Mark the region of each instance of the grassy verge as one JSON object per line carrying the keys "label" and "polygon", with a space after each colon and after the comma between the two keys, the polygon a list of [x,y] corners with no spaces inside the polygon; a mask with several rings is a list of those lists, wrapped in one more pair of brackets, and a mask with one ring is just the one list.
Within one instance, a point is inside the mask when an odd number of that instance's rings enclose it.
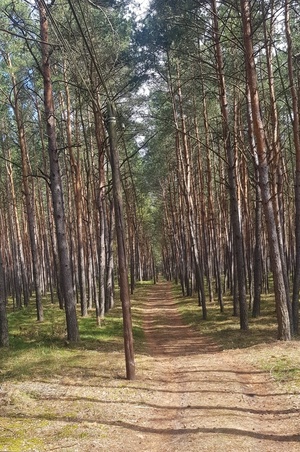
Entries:
{"label": "grassy verge", "polygon": [[184,322],[190,325],[202,334],[208,336],[224,350],[239,350],[240,353],[244,353],[245,362],[252,364],[270,373],[274,380],[285,386],[286,390],[298,392],[300,389],[300,352],[299,336],[290,342],[281,342],[277,340],[277,326],[274,299],[272,294],[262,296],[261,305],[261,316],[253,319],[249,313],[249,331],[245,332],[240,330],[239,318],[232,315],[232,299],[229,297],[224,297],[224,312],[221,313],[218,303],[207,303],[208,318],[206,321],[202,320],[202,313],[195,297],[189,298],[183,298],[181,294],[180,287],[176,286],[173,289],[173,293],[176,300]]}
{"label": "grassy verge", "polygon": [[202,316],[201,307],[197,306],[197,302],[195,298],[183,298],[179,292],[178,288],[174,287],[174,295],[177,300],[180,311],[185,322],[196,328],[202,333],[209,336],[224,349],[242,348],[252,346],[264,342],[268,343],[276,340],[277,329],[274,306],[271,296],[262,297],[261,316],[255,319],[249,316],[249,331],[245,332],[240,330],[239,318],[233,316],[232,301],[229,297],[224,297],[224,312],[221,313],[218,303],[207,303],[208,317],[206,321],[202,321]]}
{"label": "grassy verge", "polygon": [[[101,322],[101,327],[97,326],[94,311],[90,312],[88,317],[83,318],[78,315],[78,319],[80,334],[80,342],[76,344],[69,344],[66,339],[65,313],[56,305],[51,304],[47,298],[43,299],[45,321],[41,323],[36,321],[35,307],[33,302],[27,307],[17,311],[8,310],[9,331],[10,339],[10,347],[6,349],[0,349],[0,382],[16,380],[22,380],[28,377],[35,378],[61,376],[71,373],[81,372],[86,368],[90,368],[90,360],[99,361],[99,354],[103,355],[101,359],[104,368],[104,361],[109,361],[113,353],[123,353],[123,333],[122,310],[119,300],[115,306]],[[144,288],[142,284],[132,299],[132,312],[133,330],[136,352],[142,352],[144,347],[144,338],[140,316],[140,305],[139,294],[143,295]],[[108,365],[108,373],[112,366]]]}
{"label": "grassy verge", "polygon": [[[56,305],[52,305],[47,298],[43,299],[45,322],[37,323],[34,302],[27,308],[14,312],[8,308],[10,347],[0,349],[0,405],[2,409],[0,419],[0,450],[8,452],[62,450],[79,450],[79,444],[92,441],[97,444],[108,435],[110,423],[118,424],[114,406],[118,404],[118,412],[123,409],[125,402],[131,407],[136,403],[136,392],[125,378],[125,360],[124,356],[122,311],[120,301],[116,301],[116,305],[101,322],[101,328],[96,325],[95,312],[91,311],[88,317],[82,318],[77,312],[81,341],[77,344],[69,344],[66,339],[65,313]],[[141,304],[148,290],[147,286],[140,284],[132,298],[132,316],[137,368],[141,369],[144,357],[145,344],[141,318]],[[82,449],[90,450],[88,446]]]}

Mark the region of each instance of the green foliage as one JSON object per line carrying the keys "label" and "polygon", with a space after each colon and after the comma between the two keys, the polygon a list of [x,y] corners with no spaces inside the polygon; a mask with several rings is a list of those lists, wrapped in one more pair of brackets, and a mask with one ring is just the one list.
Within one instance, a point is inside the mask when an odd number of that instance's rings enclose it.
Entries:
{"label": "green foliage", "polygon": [[[195,23],[195,17],[201,17],[198,12],[199,8],[193,1],[187,1],[183,2],[179,1],[166,1],[162,2],[153,0],[151,4],[151,9],[152,13],[145,20],[142,28],[137,35],[138,40],[141,46],[150,49],[155,52],[160,51],[164,52],[177,47],[183,49],[192,46],[192,40],[189,39],[191,31],[194,31]],[[200,19],[198,23],[204,24]]]}

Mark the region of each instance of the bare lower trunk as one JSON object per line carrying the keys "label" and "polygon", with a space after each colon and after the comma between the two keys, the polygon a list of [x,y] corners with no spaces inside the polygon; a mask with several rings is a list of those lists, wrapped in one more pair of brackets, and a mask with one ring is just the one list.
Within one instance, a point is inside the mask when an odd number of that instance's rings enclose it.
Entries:
{"label": "bare lower trunk", "polygon": [[2,256],[0,256],[0,347],[8,347],[9,345],[8,325],[6,309],[6,299],[5,288],[4,273],[3,269]]}
{"label": "bare lower trunk", "polygon": [[114,223],[114,208],[113,203],[110,199],[110,211],[109,232],[107,252],[107,268],[106,291],[105,306],[105,310],[107,311],[112,308],[113,308],[114,304],[114,268],[113,245]]}
{"label": "bare lower trunk", "polygon": [[116,229],[118,249],[118,264],[120,287],[120,295],[122,304],[123,318],[124,341],[126,368],[126,378],[132,381],[135,377],[135,366],[133,342],[131,311],[129,289],[128,274],[126,258],[125,235],[121,186],[121,181],[119,161],[119,157],[117,147],[116,122],[115,111],[112,104],[108,103],[108,126],[110,146],[110,155],[112,174],[115,212]]}
{"label": "bare lower trunk", "polygon": [[266,220],[271,262],[273,274],[276,307],[278,326],[278,338],[282,340],[291,340],[291,328],[288,309],[288,297],[286,291],[285,277],[284,273],[285,269],[282,264],[280,244],[276,226],[276,221],[270,188],[268,158],[267,160],[265,135],[263,122],[262,122],[256,71],[252,38],[250,5],[248,0],[241,0],[240,4],[243,24],[243,32],[245,49],[246,65],[246,71],[250,94],[253,125],[253,130],[255,138],[258,157],[258,164],[259,178],[264,212]]}
{"label": "bare lower trunk", "polygon": [[48,22],[43,0],[37,0],[40,17],[42,60],[42,71],[44,86],[44,101],[48,142],[48,147],[50,166],[50,177],[52,200],[56,230],[57,242],[60,265],[60,273],[61,285],[65,306],[68,340],[76,343],[79,339],[79,334],[76,311],[76,304],[73,284],[71,258],[70,258],[66,230],[66,224],[63,193],[56,137],[55,119],[51,77],[50,64],[49,60],[50,56],[48,41]]}
{"label": "bare lower trunk", "polygon": [[41,276],[40,274],[41,268],[37,242],[35,205],[34,204],[34,184],[32,180],[32,188],[30,193],[29,181],[30,173],[30,165],[27,151],[27,147],[25,131],[18,100],[17,82],[13,73],[12,75],[14,101],[13,105],[17,126],[21,155],[22,165],[23,187],[24,191],[27,217],[28,226],[30,239],[30,243],[32,262],[36,304],[37,314],[37,320],[42,321],[44,320],[41,296]]}
{"label": "bare lower trunk", "polygon": [[[83,242],[84,242],[83,235],[83,220],[82,191],[81,168],[79,156],[75,157],[73,149],[71,115],[71,102],[69,89],[67,79],[66,69],[64,66],[64,75],[66,99],[66,115],[65,113],[66,128],[68,151],[70,157],[72,174],[72,181],[75,201],[77,242],[77,254],[78,276],[81,311],[81,316],[87,316],[86,278],[85,269],[85,256]],[[78,145],[76,149],[80,149]]]}
{"label": "bare lower trunk", "polygon": [[226,86],[224,74],[224,67],[222,51],[220,41],[220,34],[217,13],[217,4],[216,0],[211,0],[214,25],[215,50],[216,56],[217,70],[219,81],[219,91],[220,105],[223,123],[223,137],[228,167],[227,166],[230,203],[230,214],[233,236],[233,248],[235,259],[237,272],[233,282],[238,284],[238,296],[240,316],[240,326],[242,330],[248,330],[248,309],[246,297],[246,286],[245,267],[243,239],[240,215],[240,210],[237,193],[236,168],[236,157],[234,151],[229,121],[228,105],[226,93]]}
{"label": "bare lower trunk", "polygon": [[294,79],[294,70],[295,52],[293,48],[290,26],[290,0],[285,0],[285,26],[287,43],[288,59],[288,68],[290,87],[291,92],[293,113],[292,118],[293,134],[296,158],[295,190],[295,212],[296,210],[295,221],[296,259],[294,272],[293,291],[292,306],[293,332],[297,335],[299,328],[299,301],[300,279],[300,143],[299,108],[299,101]]}
{"label": "bare lower trunk", "polygon": [[257,318],[260,314],[261,288],[262,286],[262,266],[261,243],[261,230],[262,218],[261,199],[261,195],[260,188],[258,185],[256,188],[256,198],[255,221],[255,236],[254,261],[253,263],[254,267],[254,283],[253,281],[254,289],[254,293],[252,311],[252,316]]}
{"label": "bare lower trunk", "polygon": [[[106,244],[105,235],[106,231],[105,224],[105,214],[106,216],[105,207],[105,201],[104,194],[100,193],[99,206],[99,302],[100,310],[99,314],[101,319],[103,319],[105,314],[106,281]],[[101,191],[102,193],[103,189],[102,187]]]}

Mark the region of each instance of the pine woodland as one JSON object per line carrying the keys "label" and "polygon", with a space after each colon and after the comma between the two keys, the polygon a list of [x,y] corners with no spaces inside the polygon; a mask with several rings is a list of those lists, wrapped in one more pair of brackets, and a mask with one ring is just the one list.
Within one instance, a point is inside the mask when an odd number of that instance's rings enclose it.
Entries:
{"label": "pine woodland", "polygon": [[127,379],[135,377],[130,300],[138,281],[157,280],[158,275],[179,286],[184,297],[194,296],[199,306],[199,317],[204,323],[210,316],[210,306],[215,305],[223,312],[225,295],[230,295],[233,315],[239,319],[241,330],[250,333],[249,318],[260,316],[261,294],[272,293],[279,340],[289,341],[298,334],[298,318],[300,279],[300,3],[294,0],[271,0],[253,1],[151,0],[146,13],[128,0],[0,0],[0,346],[9,346],[8,309],[20,310],[35,302],[37,322],[43,322],[45,297],[65,312],[67,342],[76,343],[80,340],[78,317],[93,315],[99,328],[106,314],[120,298],[122,306]]}

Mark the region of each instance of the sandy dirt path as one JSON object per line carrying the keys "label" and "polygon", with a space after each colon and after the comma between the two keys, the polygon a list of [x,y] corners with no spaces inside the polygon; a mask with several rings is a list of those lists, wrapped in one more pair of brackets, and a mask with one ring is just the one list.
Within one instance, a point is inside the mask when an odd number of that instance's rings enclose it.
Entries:
{"label": "sandy dirt path", "polygon": [[281,393],[271,380],[270,375],[244,364],[243,357],[246,352],[221,351],[211,342],[183,324],[171,294],[171,286],[167,283],[161,283],[151,290],[144,307],[144,327],[150,354],[154,360],[151,376],[153,383],[151,407],[155,410],[155,417],[147,419],[147,429],[159,435],[159,442],[143,449],[150,452],[161,451],[169,452],[184,451],[194,452],[199,451],[290,451],[300,451],[300,422],[299,411],[293,402],[293,395]]}
{"label": "sandy dirt path", "polygon": [[[0,452],[51,452],[105,452],[232,452],[239,451],[270,452],[300,452],[300,420],[299,416],[300,394],[287,393],[272,382],[271,376],[247,364],[247,350],[221,351],[205,337],[183,324],[172,295],[170,284],[162,282],[155,286],[150,286],[141,309],[139,301],[136,307],[142,315],[147,344],[145,352],[136,354],[137,377],[135,381],[124,380],[124,356],[122,350],[113,350],[108,353],[101,352],[101,343],[98,351],[82,352],[81,361],[85,355],[88,359],[85,365],[79,363],[65,374],[63,369],[55,375],[37,376],[34,368],[31,376],[18,381],[8,381],[0,386]],[[70,359],[76,359],[70,353]]]}

